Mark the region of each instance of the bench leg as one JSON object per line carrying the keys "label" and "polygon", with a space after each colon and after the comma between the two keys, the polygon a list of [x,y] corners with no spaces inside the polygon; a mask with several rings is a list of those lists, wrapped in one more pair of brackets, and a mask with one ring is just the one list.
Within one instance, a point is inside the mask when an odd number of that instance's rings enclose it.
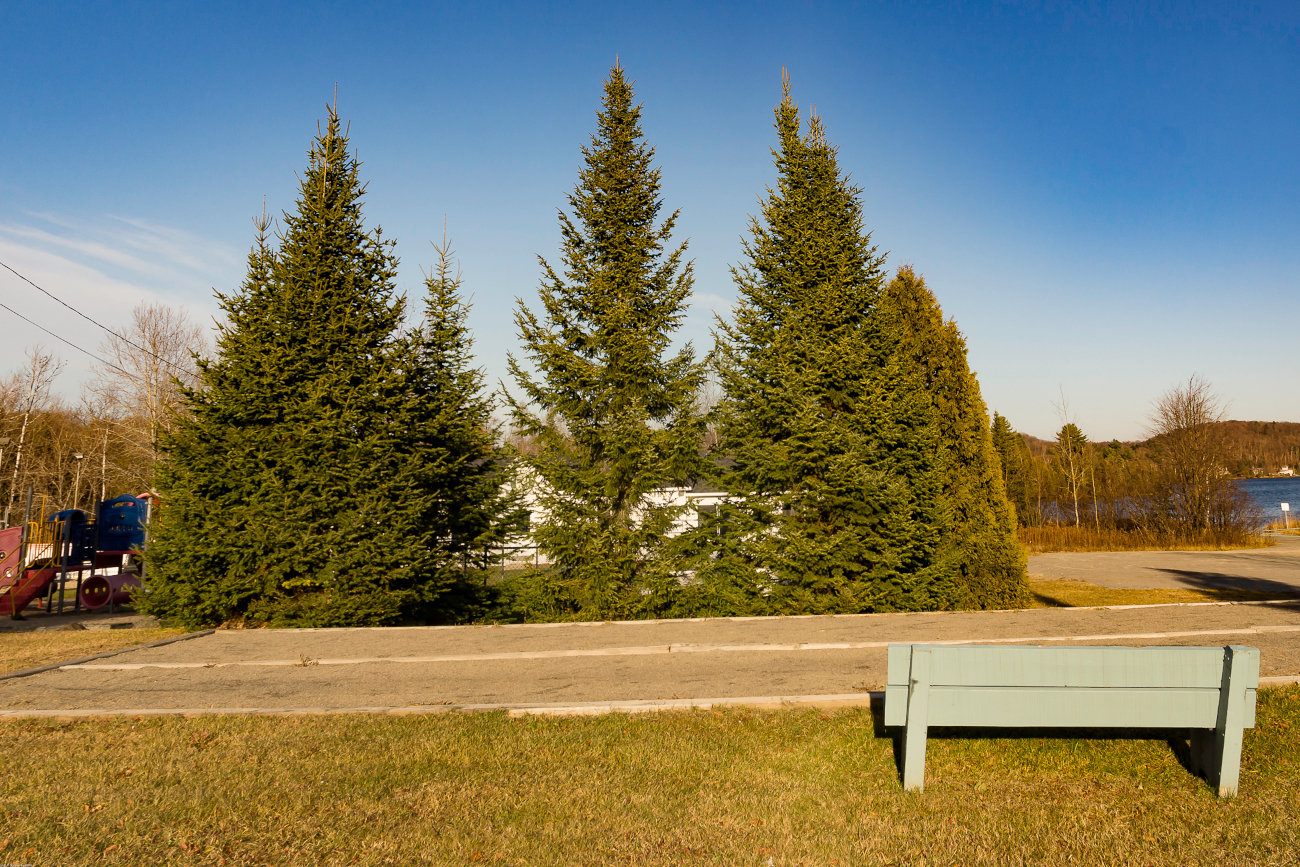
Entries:
{"label": "bench leg", "polygon": [[906,729],[904,734],[903,785],[905,791],[923,791],[924,771],[928,723],[928,695],[930,683],[930,652],[914,650],[912,654]]}
{"label": "bench leg", "polygon": [[1238,788],[1245,716],[1247,653],[1234,647],[1225,648],[1225,658],[1217,722],[1211,756],[1213,776],[1210,780],[1212,785],[1216,785],[1219,797],[1235,797]]}
{"label": "bench leg", "polygon": [[1217,766],[1215,755],[1215,729],[1196,729],[1191,731],[1190,744],[1190,763],[1192,772],[1204,778],[1213,784],[1217,782],[1212,778]]}

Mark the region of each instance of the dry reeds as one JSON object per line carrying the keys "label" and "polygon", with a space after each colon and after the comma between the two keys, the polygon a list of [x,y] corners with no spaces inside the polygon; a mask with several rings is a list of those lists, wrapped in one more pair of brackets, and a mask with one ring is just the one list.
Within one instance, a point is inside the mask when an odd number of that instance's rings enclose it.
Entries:
{"label": "dry reeds", "polygon": [[1127,528],[1083,525],[1045,525],[1019,528],[1019,539],[1029,553],[1175,550],[1222,550],[1269,547],[1277,543],[1270,539],[1253,533],[1225,529],[1194,536],[1181,534],[1152,532],[1138,527]]}

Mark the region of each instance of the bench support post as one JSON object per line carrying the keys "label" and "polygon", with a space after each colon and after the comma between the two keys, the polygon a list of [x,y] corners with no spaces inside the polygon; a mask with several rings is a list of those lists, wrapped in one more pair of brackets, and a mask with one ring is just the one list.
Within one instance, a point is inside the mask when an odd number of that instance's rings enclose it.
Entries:
{"label": "bench support post", "polygon": [[1196,774],[1212,782],[1214,781],[1216,764],[1215,755],[1215,749],[1216,733],[1214,729],[1196,729],[1191,732],[1190,744],[1191,770]]}
{"label": "bench support post", "polygon": [[1218,714],[1210,756],[1211,761],[1209,782],[1217,787],[1219,797],[1235,797],[1238,790],[1246,700],[1248,652],[1243,648],[1231,647],[1225,648],[1223,676],[1220,691]]}
{"label": "bench support post", "polygon": [[905,791],[923,791],[928,721],[928,702],[930,683],[930,671],[931,653],[925,650],[913,650],[911,655],[906,726],[904,736],[903,783]]}

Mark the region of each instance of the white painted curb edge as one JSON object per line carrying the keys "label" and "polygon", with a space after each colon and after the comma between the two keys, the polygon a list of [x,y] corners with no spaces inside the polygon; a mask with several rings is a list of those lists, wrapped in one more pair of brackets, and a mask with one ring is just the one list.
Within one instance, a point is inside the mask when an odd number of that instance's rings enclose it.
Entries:
{"label": "white painted curb edge", "polygon": [[568,716],[602,715],[613,712],[646,712],[668,710],[699,709],[727,706],[742,706],[755,709],[868,707],[885,699],[883,690],[836,695],[700,698],[547,704],[515,703],[489,704],[448,704],[400,706],[256,708],[101,709],[17,710],[0,712],[0,720],[30,718],[75,719],[133,716],[177,716],[192,717],[212,715],[328,715],[343,714],[422,715],[455,712],[481,712],[504,711],[511,716],[547,715]]}

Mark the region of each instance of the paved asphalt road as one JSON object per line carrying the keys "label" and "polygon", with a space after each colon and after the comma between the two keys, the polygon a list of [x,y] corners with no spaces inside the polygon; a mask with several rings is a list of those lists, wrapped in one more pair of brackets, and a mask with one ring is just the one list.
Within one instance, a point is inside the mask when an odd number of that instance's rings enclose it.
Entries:
{"label": "paved asphalt road", "polygon": [[571,706],[586,703],[789,696],[861,696],[884,685],[888,642],[971,641],[1011,644],[1248,645],[1261,648],[1263,676],[1300,675],[1300,600],[1275,603],[1231,603],[1103,609],[1066,609],[548,625],[316,630],[226,630],[161,647],[138,649],[85,664],[0,681],[0,717],[61,710],[392,708],[482,704]]}
{"label": "paved asphalt road", "polygon": [[1217,552],[1194,552],[1190,551],[1148,552],[1056,553],[1030,556],[1029,573],[1034,576],[1056,579],[1072,579],[1112,588],[1135,589],[1160,588],[1221,588],[1300,593],[1300,539],[1283,539],[1278,546],[1270,548]]}
{"label": "paved asphalt road", "polygon": [[[0,717],[63,710],[329,709],[541,704],[559,706],[594,703],[792,696],[862,696],[884,684],[887,643],[945,641],[1039,644],[1208,645],[1242,644],[1260,647],[1263,676],[1300,676],[1300,601],[1014,611],[496,626],[318,630],[226,630],[156,648],[141,648],[89,663],[0,681]],[[1038,555],[1030,559],[1030,573],[1047,578],[1068,578],[1116,588],[1219,587],[1300,592],[1300,540],[1265,549],[1229,552],[1159,552]]]}

